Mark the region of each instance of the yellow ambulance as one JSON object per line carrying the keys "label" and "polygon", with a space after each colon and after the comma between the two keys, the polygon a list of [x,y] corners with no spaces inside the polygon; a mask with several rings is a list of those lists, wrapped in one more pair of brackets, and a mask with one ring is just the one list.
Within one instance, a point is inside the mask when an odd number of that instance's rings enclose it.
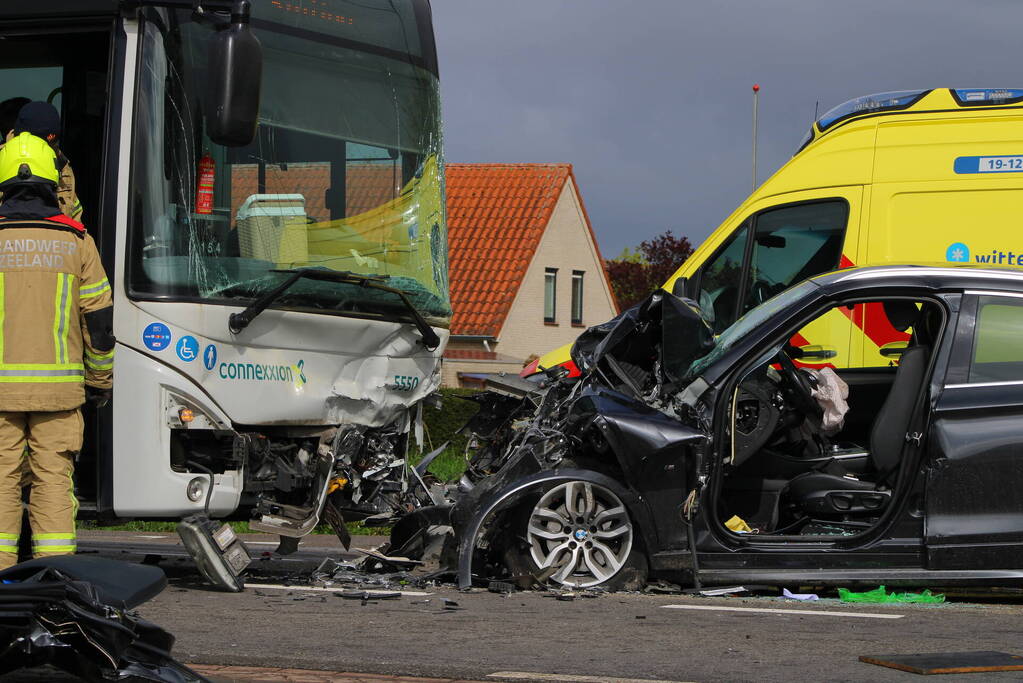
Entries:
{"label": "yellow ambulance", "polygon": [[[1023,266],[1023,89],[938,88],[925,90],[888,92],[856,98],[829,111],[816,121],[794,157],[761,185],[701,244],[662,287],[697,301],[718,333],[752,307],[801,280],[837,268],[888,263],[968,263]],[[857,306],[800,332],[792,343],[804,348],[803,362],[840,367],[891,366],[910,335],[892,327],[884,313]],[[567,346],[549,353],[525,368],[523,375],[564,363],[574,372]]]}

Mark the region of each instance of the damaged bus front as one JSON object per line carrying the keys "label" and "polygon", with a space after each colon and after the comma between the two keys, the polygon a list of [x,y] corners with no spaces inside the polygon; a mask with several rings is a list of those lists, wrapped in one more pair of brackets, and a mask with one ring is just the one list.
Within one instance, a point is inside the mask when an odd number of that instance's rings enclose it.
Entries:
{"label": "damaged bus front", "polygon": [[[53,79],[53,101],[62,109],[68,156],[79,172],[85,224],[96,237],[114,287],[116,349],[114,404],[87,416],[89,437],[78,466],[77,485],[84,508],[105,517],[171,519],[200,515],[184,527],[192,553],[206,554],[212,546],[205,517],[251,518],[252,527],[297,540],[325,516],[336,522],[412,509],[424,492],[404,460],[421,401],[436,388],[450,314],[437,63],[428,0],[335,0],[312,7],[262,0],[250,2],[43,2],[0,10],[0,31],[22,83]],[[200,562],[213,580],[235,589],[247,558],[243,549],[219,537],[229,556]],[[248,122],[243,110],[258,97]],[[60,47],[62,31],[75,49]]]}

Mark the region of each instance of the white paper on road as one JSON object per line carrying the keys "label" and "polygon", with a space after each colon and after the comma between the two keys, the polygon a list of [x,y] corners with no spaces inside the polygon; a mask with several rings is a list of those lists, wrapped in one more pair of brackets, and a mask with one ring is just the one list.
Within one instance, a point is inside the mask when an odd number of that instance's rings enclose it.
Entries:
{"label": "white paper on road", "polygon": [[725,611],[751,613],[763,613],[789,615],[793,614],[798,615],[862,618],[887,619],[900,619],[906,615],[897,614],[835,611],[821,609],[817,610],[786,609],[776,608],[738,607],[705,605],[663,605],[662,608],[710,611]]}

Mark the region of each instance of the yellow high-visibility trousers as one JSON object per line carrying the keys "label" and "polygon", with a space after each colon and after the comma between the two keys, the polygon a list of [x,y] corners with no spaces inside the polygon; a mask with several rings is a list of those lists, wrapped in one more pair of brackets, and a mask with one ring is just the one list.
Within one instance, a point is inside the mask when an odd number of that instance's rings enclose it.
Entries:
{"label": "yellow high-visibility trousers", "polygon": [[32,548],[34,557],[75,553],[75,522],[78,505],[73,486],[74,456],[82,447],[84,423],[79,409],[65,411],[43,412],[0,412],[0,570],[16,564],[18,540],[21,528],[22,509],[21,494],[23,471],[23,458],[28,458],[32,487],[29,506],[29,520],[32,531]]}

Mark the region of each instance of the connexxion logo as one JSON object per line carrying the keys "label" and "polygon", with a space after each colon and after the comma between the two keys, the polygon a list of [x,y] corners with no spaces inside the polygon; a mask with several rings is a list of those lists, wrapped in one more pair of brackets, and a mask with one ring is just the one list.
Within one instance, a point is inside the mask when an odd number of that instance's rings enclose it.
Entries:
{"label": "connexxion logo", "polygon": [[238,380],[245,380],[290,382],[294,383],[296,389],[301,388],[308,381],[304,372],[304,360],[300,360],[294,365],[286,365],[251,363],[221,362],[218,369],[221,379]]}

